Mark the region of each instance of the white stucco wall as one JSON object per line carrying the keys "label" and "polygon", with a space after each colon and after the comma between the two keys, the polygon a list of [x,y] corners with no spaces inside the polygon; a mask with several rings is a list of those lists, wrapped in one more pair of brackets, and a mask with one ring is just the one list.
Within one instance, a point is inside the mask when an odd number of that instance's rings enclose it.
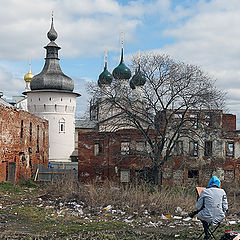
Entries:
{"label": "white stucco wall", "polygon": [[[36,91],[32,92],[27,92],[28,100],[28,111],[40,117],[48,120],[49,124],[49,161],[70,161],[70,156],[74,149],[75,120],[76,99],[77,95],[75,93],[52,91]],[[64,131],[61,131],[60,126],[61,123],[65,123],[65,127]]]}

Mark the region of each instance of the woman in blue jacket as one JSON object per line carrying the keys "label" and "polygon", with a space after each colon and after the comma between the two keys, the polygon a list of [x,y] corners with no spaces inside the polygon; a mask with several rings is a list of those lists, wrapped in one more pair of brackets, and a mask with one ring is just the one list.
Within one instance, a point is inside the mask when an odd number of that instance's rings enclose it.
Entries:
{"label": "woman in blue jacket", "polygon": [[210,180],[206,189],[202,190],[202,191],[198,200],[196,204],[196,208],[198,212],[199,211],[198,215],[198,219],[202,221],[204,229],[205,234],[205,238],[203,239],[208,239],[209,237],[209,230],[208,232],[209,225],[215,225],[221,222],[225,217],[225,213],[228,209],[228,205],[227,198],[226,194],[224,190],[220,188],[220,180],[215,176],[213,176]]}

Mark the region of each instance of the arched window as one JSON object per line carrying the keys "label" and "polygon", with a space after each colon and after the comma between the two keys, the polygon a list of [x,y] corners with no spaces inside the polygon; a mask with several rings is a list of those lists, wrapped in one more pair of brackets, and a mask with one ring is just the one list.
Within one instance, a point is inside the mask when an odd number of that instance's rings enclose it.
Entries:
{"label": "arched window", "polygon": [[65,119],[63,118],[59,120],[59,132],[65,132]]}

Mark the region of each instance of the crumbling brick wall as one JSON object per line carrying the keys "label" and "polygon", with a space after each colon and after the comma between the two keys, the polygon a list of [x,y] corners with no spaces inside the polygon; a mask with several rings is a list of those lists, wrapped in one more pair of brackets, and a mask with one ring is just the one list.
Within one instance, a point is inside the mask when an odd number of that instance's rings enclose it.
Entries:
{"label": "crumbling brick wall", "polygon": [[9,173],[10,169],[9,165],[15,165],[15,172],[13,172],[14,176],[10,176],[14,179],[10,179],[11,181],[16,182],[21,178],[29,178],[32,176],[33,166],[35,164],[42,164],[47,167],[48,163],[48,122],[34,115],[16,108],[11,108],[1,105],[0,106],[0,170],[1,176],[0,181],[6,181],[10,178]]}

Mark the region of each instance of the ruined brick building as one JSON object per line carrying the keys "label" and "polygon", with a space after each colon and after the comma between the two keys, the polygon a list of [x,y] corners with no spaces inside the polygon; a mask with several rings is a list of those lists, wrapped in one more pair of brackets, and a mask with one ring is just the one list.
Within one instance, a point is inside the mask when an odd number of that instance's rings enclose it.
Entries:
{"label": "ruined brick building", "polygon": [[3,103],[0,103],[0,182],[5,181],[9,181],[14,183],[18,181],[22,178],[28,178],[32,177],[33,167],[34,164],[41,164],[47,167],[48,163],[48,122],[34,115],[16,108],[4,105]]}
{"label": "ruined brick building", "polygon": [[[168,185],[176,185],[189,184],[193,182],[200,184],[205,184],[213,174],[219,175],[225,183],[232,183],[235,181],[239,182],[240,154],[240,131],[236,131],[236,116],[231,114],[223,114],[222,111],[216,111],[212,120],[211,114],[207,113],[204,120],[198,122],[198,130],[195,130],[200,134],[192,137],[181,138],[176,144],[174,151],[170,160],[165,164],[163,174],[163,184]],[[143,177],[144,169],[151,168],[151,163],[145,153],[148,147],[143,137],[137,129],[130,129],[120,130],[113,132],[100,132],[93,129],[88,132],[84,131],[79,131],[79,178],[84,181],[96,179],[102,181],[109,179],[119,182],[129,182]]]}

